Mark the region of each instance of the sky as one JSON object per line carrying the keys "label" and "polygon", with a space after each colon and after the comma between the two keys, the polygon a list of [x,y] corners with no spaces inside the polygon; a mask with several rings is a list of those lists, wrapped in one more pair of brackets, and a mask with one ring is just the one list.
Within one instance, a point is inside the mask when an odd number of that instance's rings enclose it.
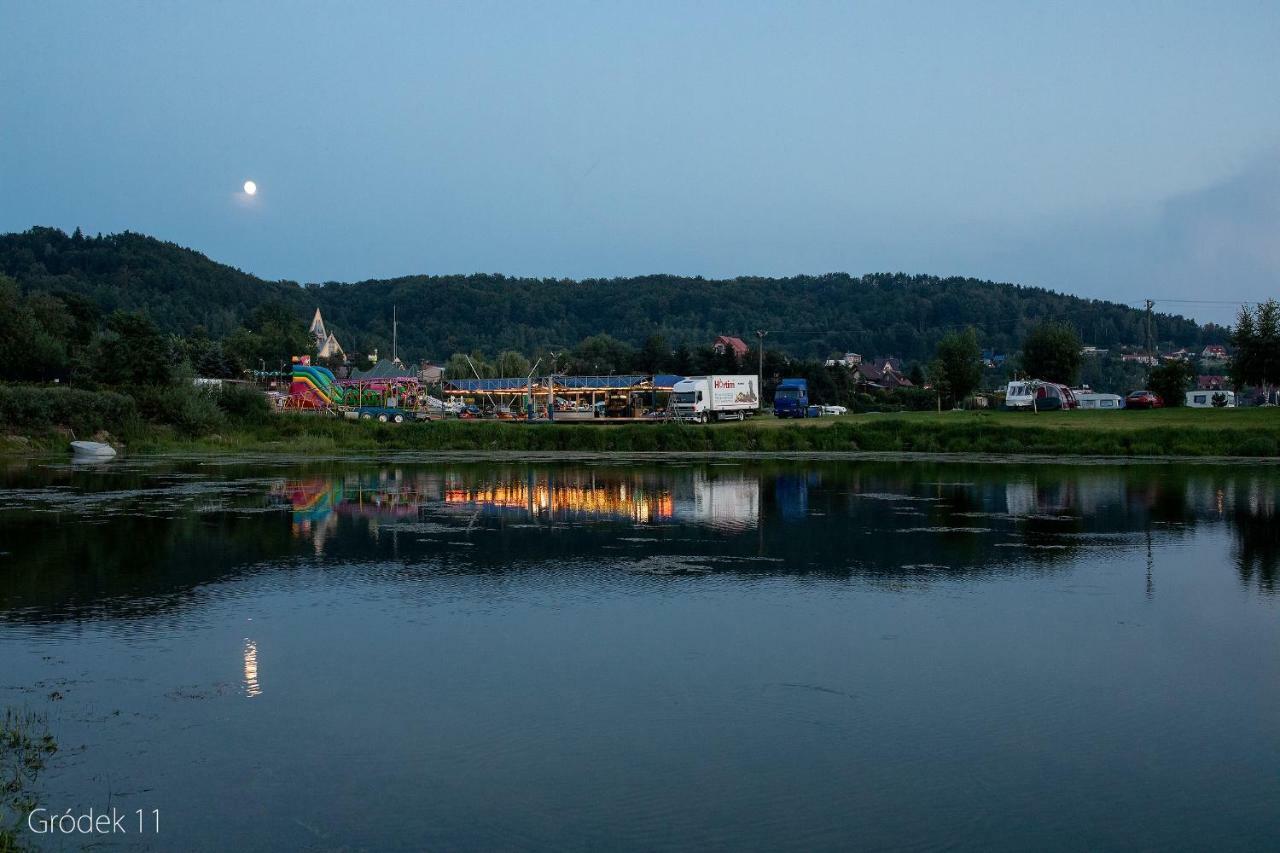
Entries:
{"label": "sky", "polygon": [[[176,242],[263,277],[308,282],[474,272],[577,278],[663,273],[716,277],[895,271],[985,278],[1134,303],[1151,297],[1159,309],[1225,323],[1241,302],[1280,294],[1280,3],[1270,2],[734,2],[152,3],[3,0],[0,11],[0,232],[45,225],[104,234],[128,229]],[[260,188],[252,198],[239,189],[248,178]]]}

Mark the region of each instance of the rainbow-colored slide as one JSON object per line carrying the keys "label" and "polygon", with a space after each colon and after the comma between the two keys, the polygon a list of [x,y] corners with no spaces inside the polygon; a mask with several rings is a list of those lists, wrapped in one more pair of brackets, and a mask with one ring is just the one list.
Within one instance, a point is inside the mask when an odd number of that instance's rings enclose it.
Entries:
{"label": "rainbow-colored slide", "polygon": [[324,367],[295,363],[292,370],[292,380],[290,390],[291,404],[296,408],[330,408],[342,403],[343,393],[331,371]]}

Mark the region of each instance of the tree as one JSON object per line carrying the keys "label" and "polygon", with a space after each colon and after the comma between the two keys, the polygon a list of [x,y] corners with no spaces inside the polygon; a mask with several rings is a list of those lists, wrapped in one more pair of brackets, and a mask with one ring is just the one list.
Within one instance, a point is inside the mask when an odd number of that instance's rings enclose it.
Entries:
{"label": "tree", "polygon": [[1122,396],[1135,389],[1141,388],[1146,381],[1147,371],[1140,363],[1124,361],[1121,357],[1108,355],[1102,356],[1083,358],[1079,380],[1095,392],[1114,393]]}
{"label": "tree", "polygon": [[87,367],[93,379],[104,385],[126,387],[162,386],[171,384],[175,376],[175,356],[168,340],[147,316],[135,312],[117,312],[107,319],[106,329],[91,344]]}
{"label": "tree", "polygon": [[270,302],[260,306],[253,311],[247,327],[239,327],[228,337],[226,349],[231,360],[259,369],[265,364],[266,369],[273,370],[291,363],[293,357],[314,354],[315,343],[300,316],[282,302]]}
{"label": "tree", "polygon": [[531,365],[528,359],[520,353],[512,350],[505,350],[498,355],[494,366],[497,376],[502,378],[525,377],[530,373]]}
{"label": "tree", "polygon": [[685,376],[692,375],[694,371],[694,356],[687,344],[681,343],[677,348],[673,356],[673,372],[678,375]]}
{"label": "tree", "polygon": [[1238,314],[1237,323],[1232,333],[1231,341],[1234,349],[1234,354],[1230,369],[1230,377],[1236,392],[1241,391],[1245,385],[1261,384],[1259,380],[1260,372],[1257,356],[1257,333],[1254,322],[1253,312],[1246,306],[1242,306]]}
{"label": "tree", "polygon": [[1191,363],[1178,359],[1170,359],[1151,369],[1147,381],[1148,388],[1160,396],[1168,408],[1184,405],[1187,388],[1195,380],[1195,368]]}
{"label": "tree", "polygon": [[582,340],[572,351],[571,360],[572,371],[580,375],[595,375],[620,374],[628,371],[634,358],[634,350],[628,345],[607,334],[599,334]]}
{"label": "tree", "polygon": [[1268,300],[1251,312],[1248,306],[1242,307],[1230,340],[1236,351],[1231,364],[1231,380],[1236,387],[1259,386],[1270,396],[1270,388],[1280,383],[1280,305],[1274,300]]}
{"label": "tree", "polygon": [[483,353],[477,351],[469,355],[462,353],[453,353],[444,365],[444,373],[446,380],[471,380],[477,378],[495,378],[496,374],[493,368],[486,359]]}
{"label": "tree", "polygon": [[636,365],[642,373],[653,374],[662,372],[671,360],[672,353],[664,337],[660,334],[654,334],[647,337],[636,359]]}
{"label": "tree", "polygon": [[1234,353],[1230,372],[1233,383],[1238,389],[1246,385],[1260,386],[1266,391],[1272,386],[1280,383],[1280,304],[1273,300],[1269,300],[1251,311],[1247,306],[1241,308],[1236,325],[1231,337]]}
{"label": "tree", "polygon": [[65,376],[69,365],[68,346],[74,320],[59,299],[45,294],[36,294],[24,297],[15,282],[0,274],[0,378],[30,381],[48,381]]}
{"label": "tree", "polygon": [[1022,368],[1029,378],[1040,379],[1069,385],[1076,384],[1081,362],[1081,341],[1074,327],[1069,324],[1053,321],[1042,321],[1031,330],[1023,341],[1022,356]]}
{"label": "tree", "polygon": [[937,346],[936,357],[930,368],[930,377],[940,394],[954,407],[976,390],[981,383],[982,371],[981,353],[976,332],[971,326],[962,332],[953,331],[944,336]]}

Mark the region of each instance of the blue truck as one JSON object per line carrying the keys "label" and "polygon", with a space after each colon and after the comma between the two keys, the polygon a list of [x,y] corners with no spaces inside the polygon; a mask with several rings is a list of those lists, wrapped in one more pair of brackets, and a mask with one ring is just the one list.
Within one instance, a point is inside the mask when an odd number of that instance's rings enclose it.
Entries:
{"label": "blue truck", "polygon": [[779,418],[804,418],[810,416],[807,382],[804,378],[784,378],[779,382],[774,397],[774,415]]}

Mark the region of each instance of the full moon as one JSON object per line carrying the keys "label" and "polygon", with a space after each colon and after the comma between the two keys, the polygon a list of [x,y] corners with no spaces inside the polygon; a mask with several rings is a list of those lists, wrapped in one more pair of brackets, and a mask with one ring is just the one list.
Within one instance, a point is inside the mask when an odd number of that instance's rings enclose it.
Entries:
{"label": "full moon", "polygon": [[251,196],[256,194],[257,190],[257,186],[255,182],[251,180],[246,180],[243,185],[243,189],[246,194]]}

